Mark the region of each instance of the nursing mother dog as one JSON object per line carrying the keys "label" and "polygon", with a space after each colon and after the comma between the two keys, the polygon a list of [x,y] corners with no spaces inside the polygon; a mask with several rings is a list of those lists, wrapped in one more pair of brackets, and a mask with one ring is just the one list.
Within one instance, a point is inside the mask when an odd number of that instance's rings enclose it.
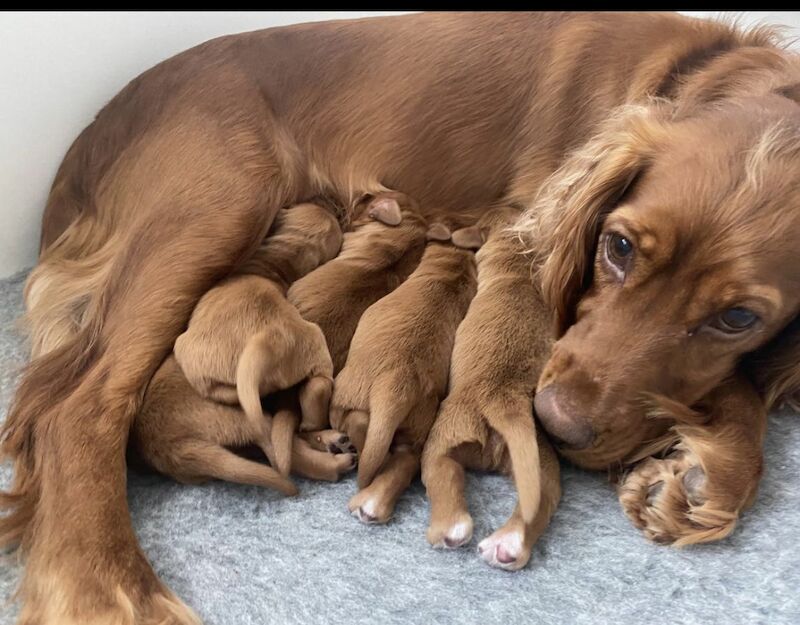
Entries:
{"label": "nursing mother dog", "polygon": [[44,214],[41,258],[27,285],[26,300],[36,353],[22,380],[3,431],[3,451],[16,467],[11,491],[2,496],[1,540],[22,549],[27,561],[21,592],[21,623],[194,623],[198,618],[157,577],[133,535],[125,494],[125,445],[145,387],[183,329],[198,299],[255,251],[280,208],[323,194],[349,206],[352,194],[395,188],[417,199],[431,220],[467,227],[488,209],[508,206],[527,209],[519,228],[536,260],[534,269],[561,336],[543,370],[534,407],[542,424],[575,462],[599,469],[672,443],[675,453],[634,466],[626,481],[629,511],[651,537],[668,542],[712,539],[729,531],[738,513],[751,499],[759,477],[765,408],[796,393],[800,384],[800,288],[800,61],[764,30],[747,31],[670,14],[428,14],[293,26],[219,38],[167,60],[129,83],[75,140],[57,174]]}

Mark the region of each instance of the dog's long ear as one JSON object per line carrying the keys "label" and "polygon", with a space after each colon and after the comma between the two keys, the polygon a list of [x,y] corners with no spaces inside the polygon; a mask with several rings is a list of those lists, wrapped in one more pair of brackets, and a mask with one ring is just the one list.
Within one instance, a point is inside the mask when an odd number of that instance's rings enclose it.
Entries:
{"label": "dog's long ear", "polygon": [[542,186],[533,204],[522,216],[515,227],[535,259],[545,301],[553,311],[558,335],[562,334],[573,323],[576,304],[588,285],[599,230],[605,216],[612,211],[636,177],[643,172],[663,141],[666,130],[665,113],[659,105],[625,107],[607,121],[594,137],[566,158],[562,165]]}
{"label": "dog's long ear", "polygon": [[797,317],[780,333],[766,345],[745,360],[745,368],[764,398],[767,409],[785,402],[796,410],[800,409],[800,317]]}

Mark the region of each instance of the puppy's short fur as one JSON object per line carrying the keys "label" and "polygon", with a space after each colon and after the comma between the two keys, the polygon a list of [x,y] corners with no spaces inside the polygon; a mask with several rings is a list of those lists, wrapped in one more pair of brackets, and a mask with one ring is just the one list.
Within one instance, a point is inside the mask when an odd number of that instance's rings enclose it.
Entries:
{"label": "puppy's short fur", "polygon": [[425,248],[427,223],[420,213],[418,203],[412,198],[400,192],[385,192],[364,199],[366,206],[352,224],[352,231],[344,234],[342,249],[338,256],[297,281],[289,289],[287,297],[304,319],[320,326],[326,339],[336,374],[344,365],[353,335],[363,313],[374,303],[392,291],[407,278],[418,264]]}
{"label": "puppy's short fur", "polygon": [[498,211],[475,227],[454,232],[453,241],[463,245],[475,245],[488,236],[487,241],[476,255],[478,270],[478,291],[457,331],[450,370],[450,390],[440,409],[426,444],[422,460],[422,476],[431,504],[431,520],[427,538],[434,547],[453,548],[462,546],[471,540],[473,524],[464,496],[464,467],[513,473],[520,501],[506,525],[478,545],[483,559],[493,566],[514,570],[523,567],[529,559],[531,546],[547,524],[560,496],[557,460],[549,443],[535,432],[532,404],[537,378],[549,354],[551,335],[546,329],[547,310],[530,275],[530,260],[522,253],[520,243],[507,231],[515,212]]}
{"label": "puppy's short fur", "polygon": [[[131,435],[131,450],[148,465],[160,472],[184,483],[198,483],[212,478],[276,489],[287,495],[296,494],[297,489],[289,479],[263,463],[241,457],[230,450],[231,447],[243,447],[256,443],[269,458],[271,454],[269,439],[264,437],[262,428],[253,426],[239,407],[226,405],[200,397],[188,383],[174,357],[170,356],[158,370],[147,390],[142,408],[134,423]],[[306,441],[295,437],[291,452],[291,467],[295,473],[309,478],[332,481],[355,466],[355,455],[346,451],[335,455],[313,449]],[[329,432],[322,432],[320,437],[338,439]],[[297,413],[297,406],[290,409]]]}
{"label": "puppy's short fur", "polygon": [[[426,243],[426,222],[421,216],[418,203],[406,194],[393,190],[363,196],[352,209],[355,218],[350,232],[345,233],[340,254],[296,282],[289,289],[287,297],[305,320],[314,323],[322,329],[332,359],[334,375],[344,366],[352,337],[361,316],[368,307],[402,283],[419,263]],[[276,465],[283,474],[287,472],[297,420],[290,410],[279,410],[274,415],[272,439]],[[312,444],[322,448],[323,432],[309,432],[304,437]],[[440,231],[441,225],[430,229],[433,235]]]}
{"label": "puppy's short fur", "polygon": [[279,220],[254,257],[238,269],[238,273],[207,292],[197,304],[186,331],[176,339],[174,350],[176,359],[191,386],[203,397],[231,405],[240,404],[251,421],[251,428],[266,427],[259,397],[309,379],[299,392],[303,413],[302,429],[321,429],[326,426],[333,371],[322,331],[313,323],[304,320],[284,296],[291,283],[336,255],[340,248],[342,237],[338,222],[329,210],[308,202],[281,211]]}
{"label": "puppy's short fur", "polygon": [[[420,455],[438,406],[445,393],[451,352],[457,327],[467,310],[476,288],[476,272],[473,253],[439,241],[428,243],[419,265],[404,283],[369,308],[362,317],[355,332],[345,366],[336,378],[331,408],[331,422],[334,428],[347,432],[360,453],[358,476],[359,491],[349,502],[350,511],[365,523],[385,522],[391,517],[397,499],[418,472]],[[441,230],[435,227],[433,235],[439,237]]]}

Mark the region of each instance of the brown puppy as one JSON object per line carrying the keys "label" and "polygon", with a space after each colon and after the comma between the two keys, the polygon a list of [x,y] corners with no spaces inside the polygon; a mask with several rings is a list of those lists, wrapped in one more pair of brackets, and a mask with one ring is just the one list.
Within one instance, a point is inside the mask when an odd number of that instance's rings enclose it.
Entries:
{"label": "brown puppy", "polygon": [[[421,217],[417,202],[405,194],[393,190],[365,195],[354,207],[352,212],[356,217],[351,225],[353,231],[344,234],[341,254],[292,284],[287,294],[288,301],[296,307],[303,319],[317,325],[323,332],[333,364],[334,376],[344,364],[352,337],[361,316],[370,305],[391,291],[408,277],[418,263],[424,249],[426,237],[426,221]],[[280,409],[273,414],[272,443],[275,465],[284,476],[288,476],[298,419],[291,409]],[[317,449],[338,452],[341,448],[348,449],[349,440],[335,435],[330,431],[313,431],[304,438]]]}
{"label": "brown puppy", "polygon": [[[359,491],[350,501],[348,507],[363,523],[382,523],[389,519],[399,496],[408,486],[418,471],[420,455],[440,402],[445,394],[451,352],[456,329],[467,310],[476,288],[476,272],[472,253],[444,242],[431,242],[427,246],[419,265],[404,283],[369,308],[362,317],[355,332],[345,366],[336,378],[331,407],[331,425],[349,434],[360,453],[358,476]],[[432,237],[442,237],[442,230],[432,228]]]}
{"label": "brown puppy", "polygon": [[285,292],[291,283],[336,255],[341,245],[341,231],[335,217],[326,209],[315,204],[306,203],[281,211],[272,232],[264,241],[254,257],[239,269],[239,274],[224,281],[204,295],[195,308],[186,331],[177,338],[174,349],[175,357],[190,384],[201,396],[232,405],[240,403],[251,422],[251,429],[269,426],[261,411],[260,397],[308,379],[299,394],[303,412],[302,429],[323,429],[327,424],[327,411],[331,391],[333,370],[323,334],[316,325],[301,318],[296,309],[286,301]]}
{"label": "brown puppy", "polygon": [[529,559],[532,545],[547,525],[560,497],[559,468],[553,449],[544,436],[537,436],[533,418],[533,398],[538,376],[549,354],[552,338],[547,321],[549,313],[536,286],[531,280],[530,262],[517,238],[507,230],[515,214],[511,211],[498,211],[478,227],[453,232],[453,241],[463,245],[476,245],[488,234],[487,241],[476,255],[478,270],[478,291],[457,331],[450,370],[449,392],[440,409],[424,450],[421,475],[431,503],[431,522],[426,536],[433,547],[456,548],[466,544],[472,538],[473,524],[464,496],[464,468],[507,472],[513,474],[518,494],[518,503],[508,523],[478,545],[481,556],[490,565],[510,570],[522,568]]}
{"label": "brown puppy", "polygon": [[342,248],[338,256],[292,284],[286,297],[297,309],[303,318],[319,326],[325,336],[333,364],[334,373],[338,373],[344,365],[353,335],[363,313],[374,303],[392,291],[408,277],[418,264],[425,248],[427,223],[420,213],[418,203],[412,198],[400,192],[385,192],[369,197],[364,202],[366,206],[353,222],[352,231],[344,234]]}
{"label": "brown puppy", "polygon": [[[226,405],[200,397],[188,383],[174,359],[171,355],[158,370],[147,390],[140,413],[135,421],[131,434],[131,449],[150,466],[162,473],[184,483],[199,483],[212,478],[276,489],[287,495],[296,494],[297,490],[293,483],[274,469],[262,463],[244,458],[232,452],[229,448],[257,444],[268,457],[272,456],[269,440],[264,438],[262,427],[254,427],[238,407]],[[332,454],[312,449],[307,442],[296,437],[291,454],[291,467],[296,474],[313,479],[333,481],[355,466],[355,455],[350,453]],[[300,409],[295,406],[289,406],[294,413]]]}

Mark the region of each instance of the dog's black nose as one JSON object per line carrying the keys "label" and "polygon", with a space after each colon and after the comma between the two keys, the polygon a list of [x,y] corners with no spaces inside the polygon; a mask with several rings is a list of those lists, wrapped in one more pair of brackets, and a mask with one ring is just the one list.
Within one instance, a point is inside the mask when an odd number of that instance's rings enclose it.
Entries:
{"label": "dog's black nose", "polygon": [[556,385],[550,385],[535,395],[534,404],[536,415],[548,433],[571,448],[576,449],[584,449],[590,446],[594,440],[595,434],[587,419],[577,412],[567,398],[565,398]]}

